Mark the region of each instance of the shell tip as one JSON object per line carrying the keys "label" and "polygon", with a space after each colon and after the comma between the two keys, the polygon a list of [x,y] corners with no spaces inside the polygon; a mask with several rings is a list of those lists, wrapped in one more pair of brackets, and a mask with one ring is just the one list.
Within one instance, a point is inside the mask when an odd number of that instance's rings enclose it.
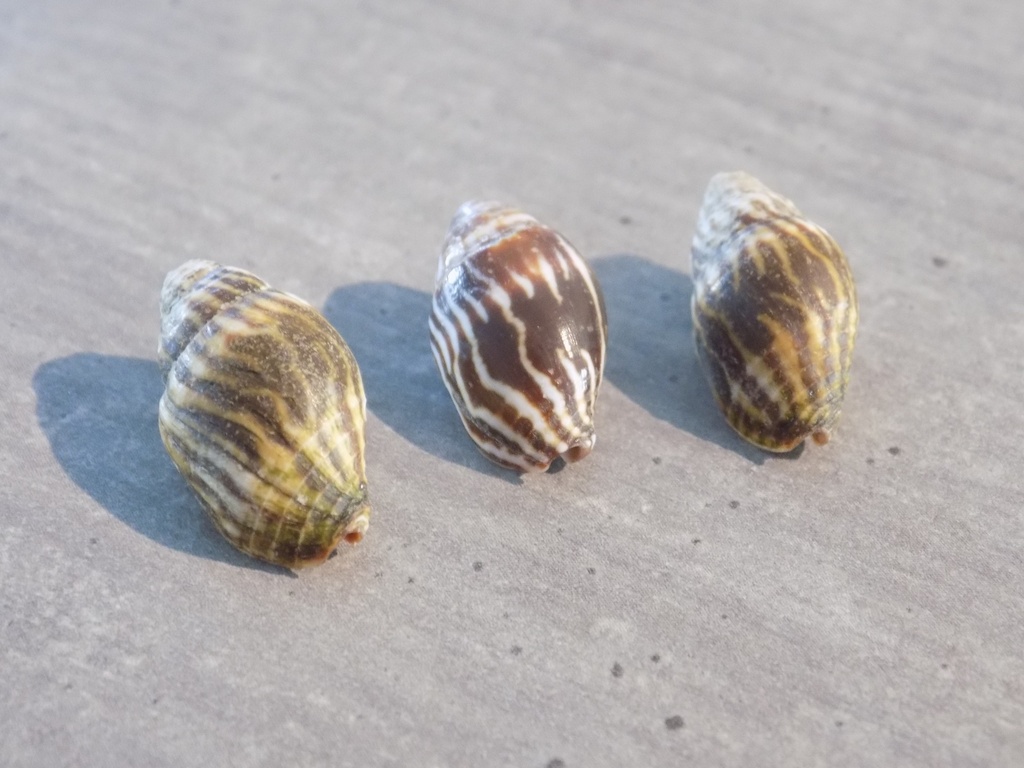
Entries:
{"label": "shell tip", "polygon": [[501,209],[505,207],[502,203],[494,200],[479,200],[475,199],[466,201],[460,205],[455,215],[455,220],[466,219],[466,220],[474,218],[484,213]]}
{"label": "shell tip", "polygon": [[162,303],[165,310],[189,292],[196,283],[204,277],[221,266],[215,262],[201,259],[191,259],[166,273],[161,293]]}
{"label": "shell tip", "polygon": [[475,253],[486,247],[501,236],[512,232],[511,226],[521,225],[523,220],[534,221],[530,217],[497,201],[489,200],[470,200],[461,205],[452,219],[440,255],[437,277],[438,284],[450,272]]}

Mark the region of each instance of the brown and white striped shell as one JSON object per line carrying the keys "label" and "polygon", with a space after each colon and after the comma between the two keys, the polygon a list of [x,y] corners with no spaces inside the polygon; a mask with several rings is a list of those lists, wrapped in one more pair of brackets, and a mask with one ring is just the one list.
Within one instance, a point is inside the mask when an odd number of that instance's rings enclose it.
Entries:
{"label": "brown and white striped shell", "polygon": [[452,222],[440,256],[429,326],[433,353],[443,379],[469,435],[484,454],[497,464],[524,472],[546,470],[558,457],[572,463],[588,456],[595,443],[594,410],[605,361],[607,326],[604,304],[597,279],[585,261],[563,237],[525,213],[493,202],[468,202],[460,207]]}
{"label": "brown and white striped shell", "polygon": [[697,351],[716,399],[729,424],[745,439],[769,451],[791,451],[809,436],[818,444],[826,443],[837,420],[847,387],[858,318],[858,303],[852,274],[841,248],[825,230],[804,218],[795,205],[744,172],[714,175],[707,187],[692,246],[692,311]]}
{"label": "brown and white striped shell", "polygon": [[294,569],[325,561],[341,540],[358,543],[368,526],[369,513],[364,457],[365,400],[359,371],[351,351],[334,328],[309,303],[273,288],[250,272],[205,261],[189,261],[166,276],[162,292],[162,336],[158,354],[166,385],[159,407],[159,428],[167,451],[223,535],[238,549],[262,560]]}

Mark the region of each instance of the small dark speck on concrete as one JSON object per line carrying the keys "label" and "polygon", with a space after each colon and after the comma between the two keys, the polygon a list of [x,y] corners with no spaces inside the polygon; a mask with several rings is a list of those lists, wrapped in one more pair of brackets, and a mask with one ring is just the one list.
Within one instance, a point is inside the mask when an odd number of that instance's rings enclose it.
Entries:
{"label": "small dark speck on concrete", "polygon": [[942,268],[946,267],[949,263],[948,259],[941,257],[933,257],[932,261],[935,267]]}
{"label": "small dark speck on concrete", "polygon": [[288,592],[289,597],[290,596],[294,596],[295,594],[294,590],[292,590]]}
{"label": "small dark speck on concrete", "polygon": [[566,766],[565,762],[559,758],[554,758],[548,762],[546,768],[565,768]]}
{"label": "small dark speck on concrete", "polygon": [[612,665],[613,666],[611,670],[612,676],[616,678],[620,678],[624,675],[624,670],[622,666],[617,662]]}
{"label": "small dark speck on concrete", "polygon": [[699,538],[695,538],[691,540],[693,545],[697,545],[701,543],[703,541]]}
{"label": "small dark speck on concrete", "polygon": [[510,614],[507,612],[506,612],[502,614],[502,618],[507,620],[508,619],[510,618]]}
{"label": "small dark speck on concrete", "polygon": [[619,217],[619,222],[623,225],[629,225],[633,223],[632,217],[628,215],[623,215]]}
{"label": "small dark speck on concrete", "polygon": [[912,608],[910,607],[907,608],[907,613],[912,613]]}
{"label": "small dark speck on concrete", "polygon": [[668,730],[681,730],[684,726],[684,720],[680,715],[675,715],[665,719],[665,725]]}
{"label": "small dark speck on concrete", "polygon": [[721,618],[724,619],[728,619],[728,615],[724,613],[722,615],[721,613]]}
{"label": "small dark speck on concrete", "polygon": [[588,574],[592,575],[596,575],[596,568],[592,567],[588,567],[587,570]]}
{"label": "small dark speck on concrete", "polygon": [[377,578],[382,578],[383,574],[383,572],[381,571],[377,571],[374,573],[374,577]]}
{"label": "small dark speck on concrete", "polygon": [[669,376],[669,382],[673,383],[677,383],[679,380],[679,376],[675,374]]}
{"label": "small dark speck on concrete", "polygon": [[948,669],[948,663],[941,663],[940,665],[941,669],[945,670]]}
{"label": "small dark speck on concrete", "polygon": [[379,314],[382,316],[386,316],[388,313],[388,309],[385,307],[380,307],[379,310]]}
{"label": "small dark speck on concrete", "polygon": [[891,455],[896,456],[900,454],[901,450],[898,446],[893,446],[888,449],[888,451]]}
{"label": "small dark speck on concrete", "polygon": [[657,456],[652,458],[653,463],[656,465],[660,465],[662,462],[662,458]]}
{"label": "small dark speck on concrete", "polygon": [[511,647],[511,654],[517,656],[521,655],[523,650],[521,646],[515,645]]}
{"label": "small dark speck on concrete", "polygon": [[410,576],[411,577],[408,577],[407,583],[411,584],[415,582],[414,577]]}
{"label": "small dark speck on concrete", "polygon": [[650,658],[650,660],[654,663],[659,663],[661,659],[660,655],[658,654],[653,654]]}
{"label": "small dark speck on concrete", "polygon": [[836,720],[835,723],[836,727],[843,727],[844,723],[844,721],[840,720]]}
{"label": "small dark speck on concrete", "polygon": [[666,292],[664,292],[660,294],[660,300],[664,302],[670,300],[671,298],[671,294]]}
{"label": "small dark speck on concrete", "polygon": [[156,697],[152,699],[152,704],[155,705],[159,703],[160,701],[160,697]]}
{"label": "small dark speck on concrete", "polygon": [[482,561],[477,561],[473,563],[473,569],[475,572],[479,572],[483,570],[484,565]]}
{"label": "small dark speck on concrete", "polygon": [[868,465],[874,465],[875,463],[875,459],[871,457],[869,457],[865,460]]}
{"label": "small dark speck on concrete", "polygon": [[733,500],[729,502],[729,507],[732,509],[736,509],[740,506],[740,502],[735,500]]}
{"label": "small dark speck on concrete", "polygon": [[98,544],[98,539],[94,537],[89,539],[89,544],[94,545]]}
{"label": "small dark speck on concrete", "polygon": [[564,533],[564,528],[560,527],[556,529],[558,531],[556,532],[560,534]]}

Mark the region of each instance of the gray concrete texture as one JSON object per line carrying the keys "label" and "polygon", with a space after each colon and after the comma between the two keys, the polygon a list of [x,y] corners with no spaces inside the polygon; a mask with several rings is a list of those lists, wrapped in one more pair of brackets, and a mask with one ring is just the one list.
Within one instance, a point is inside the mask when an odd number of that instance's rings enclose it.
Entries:
{"label": "gray concrete texture", "polygon": [[[821,3],[808,0],[447,2],[0,0],[0,764],[7,766],[1015,766],[1024,765],[1023,409],[1024,5],[997,0]],[[195,256],[244,267],[321,308],[356,351],[368,392],[368,475],[375,513],[365,542],[298,576],[239,555],[218,535],[165,454],[156,429],[158,293],[165,272]],[[610,348],[593,455],[557,474],[521,478],[488,464],[465,435],[429,353],[426,322],[439,242],[458,203],[479,196],[517,204],[564,233],[593,263],[609,302]],[[703,188],[714,171],[746,169],[791,198],[844,245],[858,282],[862,317],[850,391],[833,443],[786,459],[749,448],[725,424],[697,367],[691,335],[689,245]]]}

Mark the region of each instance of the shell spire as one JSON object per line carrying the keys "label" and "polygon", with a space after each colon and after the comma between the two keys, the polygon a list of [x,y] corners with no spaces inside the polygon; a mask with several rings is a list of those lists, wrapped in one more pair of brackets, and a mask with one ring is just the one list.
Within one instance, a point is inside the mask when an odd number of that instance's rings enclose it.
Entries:
{"label": "shell spire", "polygon": [[596,276],[575,249],[562,236],[521,211],[493,202],[468,202],[461,206],[453,219],[441,251],[429,328],[434,359],[469,435],[488,458],[503,466],[524,472],[547,470],[558,457],[572,463],[586,457],[595,445],[594,411],[605,359],[607,326],[604,302]]}
{"label": "shell spire", "polygon": [[827,443],[840,411],[847,387],[858,318],[858,303],[852,274],[842,249],[824,229],[806,219],[793,203],[744,172],[716,174],[707,187],[692,245],[692,311],[697,352],[716,399],[729,424],[745,439],[769,451],[788,452],[810,437],[818,444]]}
{"label": "shell spire", "polygon": [[248,271],[193,260],[168,274],[162,292],[162,332],[159,355],[167,386],[159,404],[159,429],[167,451],[223,535],[237,548],[255,557],[293,569],[324,561],[343,539],[353,544],[361,539],[370,521],[364,455],[365,399],[356,360],[341,337],[319,312],[302,300],[272,288]]}

